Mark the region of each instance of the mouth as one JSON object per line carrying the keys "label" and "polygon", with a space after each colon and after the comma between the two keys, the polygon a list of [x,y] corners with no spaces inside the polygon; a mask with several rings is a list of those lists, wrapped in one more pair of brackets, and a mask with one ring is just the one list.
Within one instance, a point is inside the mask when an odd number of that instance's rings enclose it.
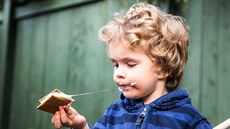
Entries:
{"label": "mouth", "polygon": [[123,92],[128,91],[127,86],[118,86],[119,91]]}
{"label": "mouth", "polygon": [[124,91],[128,91],[134,87],[136,87],[136,83],[134,82],[127,84],[122,84],[120,80],[117,80],[116,83],[118,87],[119,91],[122,91],[120,92]]}
{"label": "mouth", "polygon": [[118,89],[121,91],[126,92],[124,91],[129,91],[132,87],[133,89],[133,86],[129,84],[130,85],[118,85]]}

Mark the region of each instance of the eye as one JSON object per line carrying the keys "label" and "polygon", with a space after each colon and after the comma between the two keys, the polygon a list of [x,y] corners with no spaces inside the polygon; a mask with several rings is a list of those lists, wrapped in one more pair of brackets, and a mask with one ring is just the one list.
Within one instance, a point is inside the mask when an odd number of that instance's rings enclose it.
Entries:
{"label": "eye", "polygon": [[113,66],[114,68],[118,68],[119,66],[119,64],[115,62],[113,62]]}
{"label": "eye", "polygon": [[128,67],[132,67],[131,68],[136,66],[137,64],[134,62],[128,62],[127,65]]}

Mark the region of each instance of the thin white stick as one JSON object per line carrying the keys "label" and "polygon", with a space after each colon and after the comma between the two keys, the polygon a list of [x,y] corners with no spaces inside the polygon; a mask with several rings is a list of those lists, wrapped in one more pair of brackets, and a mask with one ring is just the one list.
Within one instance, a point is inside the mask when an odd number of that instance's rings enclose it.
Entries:
{"label": "thin white stick", "polygon": [[228,118],[228,119],[221,123],[212,129],[226,129],[230,127],[230,118]]}

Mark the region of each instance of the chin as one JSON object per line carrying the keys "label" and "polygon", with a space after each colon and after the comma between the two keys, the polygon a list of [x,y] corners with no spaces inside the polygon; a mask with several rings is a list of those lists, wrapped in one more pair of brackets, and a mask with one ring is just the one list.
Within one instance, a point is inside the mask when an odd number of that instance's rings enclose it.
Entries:
{"label": "chin", "polygon": [[133,93],[129,93],[123,92],[124,96],[129,99],[138,99],[141,98],[137,96],[132,94]]}

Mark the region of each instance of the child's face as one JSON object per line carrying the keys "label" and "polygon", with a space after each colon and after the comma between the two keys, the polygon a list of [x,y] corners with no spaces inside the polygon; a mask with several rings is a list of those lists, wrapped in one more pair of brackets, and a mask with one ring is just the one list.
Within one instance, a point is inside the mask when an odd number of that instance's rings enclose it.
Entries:
{"label": "child's face", "polygon": [[[110,58],[114,66],[114,71],[113,78],[115,82],[122,91],[125,97],[132,99],[142,99],[144,103],[148,103],[154,100],[163,94],[167,93],[165,86],[165,80],[159,79],[159,77],[156,73],[157,67],[153,64],[151,59],[141,50],[133,50],[128,47],[123,45],[124,44],[113,45],[116,43],[113,43],[109,45],[108,52]],[[133,86],[129,86],[133,83],[137,84]]]}

